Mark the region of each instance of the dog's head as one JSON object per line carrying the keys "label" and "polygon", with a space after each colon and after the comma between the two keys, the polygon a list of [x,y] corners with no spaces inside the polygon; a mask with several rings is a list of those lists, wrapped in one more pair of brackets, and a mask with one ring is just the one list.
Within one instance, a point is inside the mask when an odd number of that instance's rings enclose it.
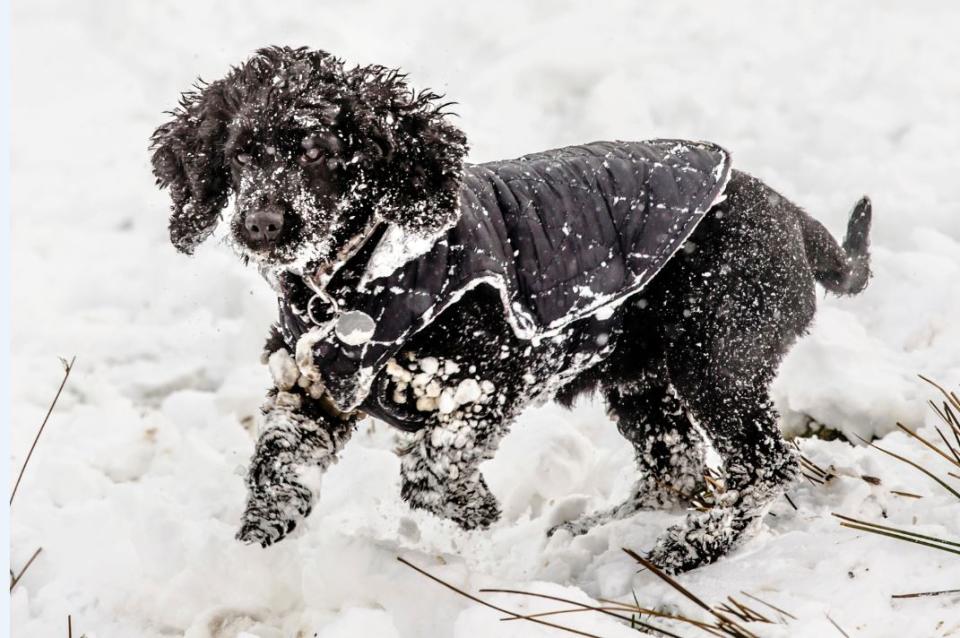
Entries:
{"label": "dog's head", "polygon": [[466,142],[462,132],[448,122],[437,94],[411,91],[400,73],[377,65],[345,69],[342,61],[324,52],[277,47],[264,49],[223,78],[184,94],[172,120],[158,128],[152,137],[153,169],[160,187],[169,187],[173,203],[169,229],[172,243],[188,255],[213,232],[229,199],[233,198],[233,211],[229,214],[230,238],[243,257],[270,268],[309,263],[321,267],[336,260],[381,221],[394,224],[403,231],[420,236],[434,234],[452,225],[458,216],[458,200]]}

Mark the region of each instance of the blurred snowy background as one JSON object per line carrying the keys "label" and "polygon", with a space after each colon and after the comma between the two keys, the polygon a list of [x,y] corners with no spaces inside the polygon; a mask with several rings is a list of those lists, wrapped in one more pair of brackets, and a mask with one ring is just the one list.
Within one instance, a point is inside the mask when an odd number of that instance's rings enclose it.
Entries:
{"label": "blurred snowy background", "polygon": [[[300,536],[264,552],[232,541],[244,498],[242,477],[267,376],[257,357],[275,305],[265,285],[221,246],[206,245],[191,260],[177,255],[166,239],[167,196],[154,189],[146,150],[149,134],[197,76],[214,80],[261,45],[290,44],[326,49],[353,63],[378,63],[405,68],[415,87],[433,87],[453,99],[477,162],[597,139],[675,137],[713,140],[733,151],[735,166],[761,177],[841,235],[850,206],[864,192],[874,198],[874,273],[871,288],[854,299],[824,298],[814,329],[785,362],[775,392],[787,430],[813,420],[862,436],[886,434],[896,422],[923,424],[930,390],[915,377],[920,371],[956,388],[960,379],[960,3],[856,0],[841,3],[552,1],[133,2],[13,1],[13,467],[18,468],[62,373],[56,356],[77,354],[77,366],[13,506],[12,561],[18,569],[38,545],[44,550],[12,596],[14,636],[63,635],[67,613],[88,637],[473,636],[558,635],[528,624],[508,623],[423,579],[393,560],[399,553],[466,587],[512,586],[577,596],[637,596],[651,606],[675,600],[658,581],[637,571],[619,547],[643,548],[669,520],[661,513],[611,525],[573,542],[543,537],[543,530],[557,513],[601,507],[622,497],[634,474],[629,450],[595,403],[569,413],[548,406],[525,413],[486,474],[505,507],[505,518],[492,532],[469,535],[405,508],[398,496],[398,467],[386,429],[367,423],[325,482],[321,503]],[[891,604],[890,593],[959,586],[940,556],[839,530],[828,511],[926,521],[957,533],[958,508],[934,493],[921,501],[896,499],[886,487],[933,492],[927,484],[862,448],[815,442],[807,449],[822,461],[886,477],[884,490],[853,479],[827,489],[803,486],[793,495],[801,510],[777,507],[759,538],[723,562],[685,577],[684,582],[711,601],[745,588],[800,616],[788,635],[830,635],[827,613],[854,636],[951,635],[960,620],[943,599]],[[605,636],[636,635],[610,620],[582,617],[578,625]],[[907,447],[900,434],[887,444]]]}

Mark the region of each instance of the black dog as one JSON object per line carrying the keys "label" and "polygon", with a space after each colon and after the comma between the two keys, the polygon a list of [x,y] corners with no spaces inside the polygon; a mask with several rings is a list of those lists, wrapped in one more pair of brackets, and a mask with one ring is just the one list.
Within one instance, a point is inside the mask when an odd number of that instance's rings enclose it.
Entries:
{"label": "black dog", "polygon": [[[452,519],[467,529],[487,527],[500,512],[477,467],[492,455],[515,415],[533,399],[553,396],[568,406],[581,392],[602,391],[621,433],[634,445],[642,476],[624,505],[559,526],[574,534],[645,508],[707,503],[661,537],[649,555],[662,568],[679,572],[717,559],[738,542],[799,473],[794,456],[781,437],[767,390],[780,361],[814,316],[816,281],[836,294],[855,294],[867,285],[870,206],[866,197],[856,205],[842,249],[819,223],[758,180],[730,168],[729,154],[713,144],[672,141],[593,143],[485,165],[465,165],[466,139],[447,119],[436,94],[411,92],[399,72],[378,66],[345,69],[342,61],[323,52],[270,47],[217,81],[184,95],[179,110],[153,134],[153,172],[172,195],[171,240],[186,254],[212,233],[231,194],[235,199],[228,239],[246,261],[255,261],[280,298],[280,320],[269,336],[265,356],[275,380],[248,480],[250,497],[239,539],[269,545],[288,534],[316,501],[306,469],[326,469],[346,443],[364,411],[406,431],[402,457],[402,496],[412,505]],[[704,435],[724,460],[722,488],[705,489]]]}

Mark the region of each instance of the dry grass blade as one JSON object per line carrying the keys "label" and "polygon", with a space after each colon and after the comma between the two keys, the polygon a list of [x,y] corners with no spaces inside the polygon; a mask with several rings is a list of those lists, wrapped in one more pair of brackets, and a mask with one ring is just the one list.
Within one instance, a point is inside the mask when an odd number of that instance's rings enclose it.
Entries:
{"label": "dry grass blade", "polygon": [[[936,413],[947,426],[952,434],[958,448],[960,448],[960,417],[957,416],[949,404],[944,403],[942,409],[931,401],[929,403]],[[960,454],[952,446],[949,442],[946,443],[950,447],[952,452],[956,455],[958,462],[960,462]],[[943,439],[944,434],[937,429]]]}
{"label": "dry grass blade", "polygon": [[64,366],[64,376],[33,441],[26,457],[22,465],[11,494],[9,503],[12,505],[15,496],[29,462],[47,423],[59,399],[73,368],[76,357],[74,357],[68,362],[64,359],[60,359]]}
{"label": "dry grass blade", "polygon": [[802,472],[804,477],[814,485],[824,485],[826,481],[824,481],[817,476],[807,472]]}
{"label": "dry grass blade", "polygon": [[833,473],[829,472],[818,465],[806,456],[801,453],[799,456],[802,466],[803,465],[810,471],[819,476],[825,481],[829,480],[834,477]]}
{"label": "dry grass blade", "polygon": [[751,618],[745,614],[733,608],[729,605],[725,603],[720,604],[715,606],[714,609],[731,615],[740,620],[747,622],[751,622]]}
{"label": "dry grass blade", "polygon": [[[645,616],[689,625],[713,636],[733,638],[757,638],[757,636],[736,622],[734,618],[747,622],[757,622],[776,624],[770,618],[730,596],[725,603],[713,608],[654,565],[631,550],[623,549],[626,553],[717,620],[712,623],[693,619],[680,614],[673,614],[641,607],[634,594],[634,604],[601,599],[599,605],[592,605],[561,597],[514,589],[488,588],[480,589],[479,593],[504,594],[532,597],[570,605],[570,607],[535,613],[523,614],[495,605],[452,585],[422,569],[401,557],[396,557],[399,562],[467,599],[504,614],[500,621],[524,620],[577,635],[598,638],[593,634],[559,624],[542,620],[547,617],[587,612],[599,613],[629,624],[630,628],[640,630],[669,638],[682,638],[677,633],[640,620]],[[797,619],[791,614],[745,592],[740,593],[787,617]]]}
{"label": "dry grass blade", "polygon": [[685,588],[681,584],[661,570],[651,562],[629,549],[622,547],[623,551],[677,591],[719,620],[718,628],[727,632],[733,636],[748,638],[756,638],[755,635],[732,619],[707,605],[704,601]]}
{"label": "dry grass blade", "polygon": [[740,602],[731,596],[727,596],[728,601],[742,611],[747,617],[747,621],[762,622],[769,624],[775,624],[775,623],[755,610]]}
{"label": "dry grass blade", "polygon": [[948,590],[925,592],[921,592],[906,594],[900,594],[892,595],[891,598],[896,599],[907,599],[929,597],[934,597],[944,595],[960,595],[960,589],[955,589],[953,590]]}
{"label": "dry grass blade", "polygon": [[787,493],[783,493],[785,498],[794,510],[798,510],[797,506]]}
{"label": "dry grass blade", "polygon": [[[943,396],[945,400],[942,409],[937,406],[931,401],[931,405],[938,415],[950,429],[959,449],[960,447],[960,419],[954,411],[960,412],[960,398],[953,392],[948,392],[945,388],[923,375],[919,375],[923,380],[938,390]],[[956,457],[958,464],[960,464],[960,452],[953,449],[951,445],[946,443]],[[945,438],[941,431],[941,438]]]}
{"label": "dry grass blade", "polygon": [[960,554],[960,543],[918,533],[860,520],[834,513],[835,517],[841,519],[841,526],[881,535],[930,547],[951,553]]}
{"label": "dry grass blade", "polygon": [[[578,609],[569,609],[525,615],[515,615],[511,618],[507,618],[503,620],[527,620],[556,614],[586,611],[595,611],[628,622],[673,638],[681,638],[676,634],[668,631],[642,622],[630,617],[614,613],[611,608],[594,606],[572,600],[545,594],[509,589],[485,588],[478,590],[482,593],[501,593],[534,597],[574,605]],[[646,613],[667,618],[673,618],[654,611],[640,608],[633,608],[619,603],[615,603],[621,611],[632,613]],[[681,617],[675,618],[683,621]]]}
{"label": "dry grass blade", "polygon": [[848,634],[844,631],[842,627],[827,614],[825,614],[826,617],[833,626],[846,638],[850,638]]}
{"label": "dry grass blade", "polygon": [[12,592],[15,587],[33,563],[42,550],[40,546],[33,554],[19,573],[11,577],[10,591]]}
{"label": "dry grass blade", "polygon": [[875,534],[889,537],[897,540],[901,540],[951,553],[960,555],[960,551],[954,550],[935,543],[926,542],[907,535],[900,535],[888,532],[881,531],[876,528],[868,526],[863,526],[841,522],[841,526],[860,531],[864,531]]}
{"label": "dry grass blade", "polygon": [[896,490],[890,490],[890,493],[901,496],[916,499],[922,499],[924,496],[908,492]]}
{"label": "dry grass blade", "polygon": [[[645,614],[666,620],[672,620],[692,625],[713,635],[725,636],[716,630],[716,626],[708,623],[677,614],[671,614],[647,608],[641,607],[634,594],[635,606],[633,607],[626,606],[632,613]],[[606,604],[623,604],[616,601],[600,598],[599,600]]]}
{"label": "dry grass blade", "polygon": [[597,635],[534,618],[525,618],[520,614],[492,604],[468,593],[456,587],[420,568],[401,557],[397,557],[398,561],[437,583],[466,598],[487,607],[513,617],[522,618],[530,622],[553,628],[589,638],[602,638]]}
{"label": "dry grass blade", "polygon": [[684,596],[706,611],[711,612],[711,608],[701,599],[685,588],[651,562],[630,549],[622,548],[624,552],[647,569],[666,582]]}
{"label": "dry grass blade", "polygon": [[895,425],[909,436],[919,441],[924,445],[942,457],[950,463],[959,467],[960,465],[957,461],[938,447],[917,433],[912,431],[901,423],[897,422]]}
{"label": "dry grass blade", "polygon": [[[633,608],[614,605],[615,606],[586,606],[556,610],[516,616],[505,616],[500,618],[501,621],[527,620],[533,618],[540,618],[558,615],[593,611],[600,612],[608,612],[613,617],[626,621],[631,621],[631,617],[621,615],[615,612],[636,613]],[[479,590],[495,592],[496,590]]]}
{"label": "dry grass blade", "polygon": [[954,392],[949,392],[942,386],[934,381],[923,375],[918,375],[920,378],[938,390],[952,406],[958,410],[960,410],[960,398]]}
{"label": "dry grass blade", "polygon": [[943,487],[949,492],[960,499],[960,493],[927,469],[911,460],[883,448],[858,436],[858,438],[867,445],[876,449],[911,466],[925,474]]}
{"label": "dry grass blade", "polygon": [[938,426],[935,429],[941,439],[947,447],[953,457],[952,462],[960,468],[960,453],[956,450],[942,431]]}
{"label": "dry grass blade", "polygon": [[741,590],[741,594],[757,602],[758,602],[790,619],[797,620],[795,616],[786,611],[767,602],[754,595],[752,595],[746,592]]}

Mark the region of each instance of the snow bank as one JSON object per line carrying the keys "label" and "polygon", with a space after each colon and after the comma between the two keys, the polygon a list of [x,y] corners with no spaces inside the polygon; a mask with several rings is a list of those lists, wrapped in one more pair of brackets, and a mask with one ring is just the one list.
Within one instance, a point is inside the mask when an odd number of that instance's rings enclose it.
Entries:
{"label": "snow bank", "polygon": [[[768,181],[841,234],[850,207],[863,192],[875,202],[874,278],[866,293],[851,299],[824,298],[815,326],[784,363],[774,394],[788,428],[800,428],[810,419],[865,436],[889,432],[895,420],[922,423],[929,390],[913,376],[920,371],[953,386],[960,384],[960,204],[954,184],[960,160],[960,71],[950,61],[960,59],[960,7],[951,2],[723,3],[545,2],[291,2],[110,4],[41,0],[14,5],[13,134],[13,467],[18,468],[60,376],[56,355],[78,355],[75,371],[13,506],[12,560],[21,566],[38,545],[45,549],[12,596],[14,634],[61,635],[67,613],[87,636],[349,636],[557,635],[529,625],[507,622],[440,589],[395,561],[398,553],[463,587],[513,586],[575,597],[636,595],[651,605],[676,601],[662,585],[640,574],[619,547],[645,548],[671,517],[655,513],[605,527],[574,541],[547,540],[542,532],[556,520],[616,502],[632,481],[631,453],[595,403],[568,413],[547,405],[523,416],[486,473],[505,509],[504,521],[489,533],[465,534],[402,505],[391,435],[377,425],[357,438],[328,476],[319,508],[299,536],[266,551],[242,546],[232,540],[243,502],[242,473],[268,372],[257,361],[275,303],[265,285],[222,247],[204,246],[192,260],[177,255],[166,239],[167,198],[152,186],[146,149],[148,135],[197,75],[213,80],[259,45],[287,43],[327,48],[352,62],[402,65],[415,83],[449,93],[478,162],[594,139],[673,137],[714,140],[734,152],[734,164]],[[686,577],[684,583],[710,601],[744,588],[801,617],[790,636],[829,633],[825,612],[849,631],[871,636],[931,635],[937,619],[950,619],[945,598],[890,603],[890,592],[957,587],[947,562],[929,551],[839,530],[829,511],[909,523],[915,517],[935,533],[956,532],[956,507],[919,478],[870,451],[814,441],[809,452],[820,460],[884,478],[881,488],[847,477],[826,489],[803,486],[793,495],[800,511],[780,503],[759,538],[726,561]],[[608,620],[583,617],[582,628],[609,636],[628,635]],[[890,488],[925,494],[921,501],[896,498]],[[887,445],[914,450],[898,434]]]}

